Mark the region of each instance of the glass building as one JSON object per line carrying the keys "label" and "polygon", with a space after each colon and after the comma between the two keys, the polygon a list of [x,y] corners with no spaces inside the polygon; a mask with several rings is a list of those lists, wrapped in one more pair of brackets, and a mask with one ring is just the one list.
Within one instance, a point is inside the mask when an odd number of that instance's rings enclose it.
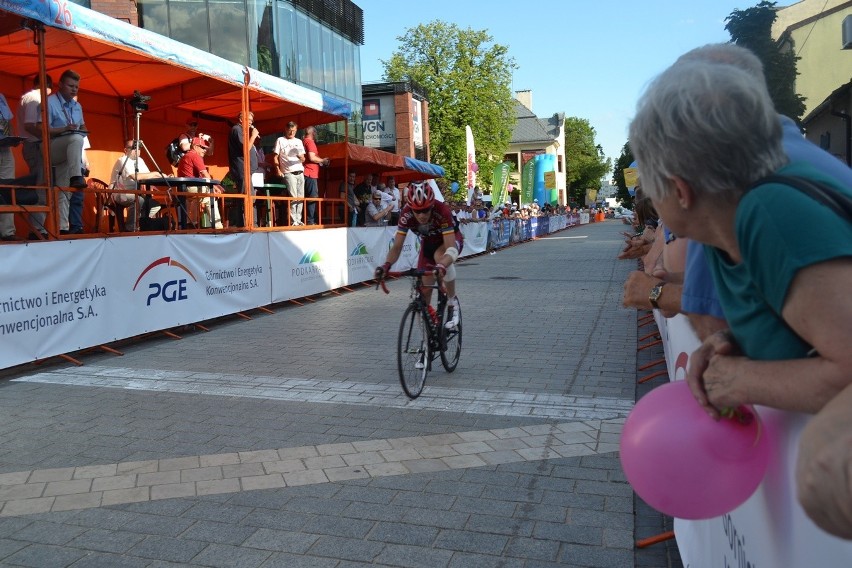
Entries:
{"label": "glass building", "polygon": [[[294,83],[350,103],[354,111],[349,123],[349,141],[363,143],[361,116],[362,98],[359,48],[364,42],[363,11],[349,0],[137,0],[139,26],[227,59],[282,78]],[[344,122],[317,127],[322,142],[341,141],[344,136]]]}

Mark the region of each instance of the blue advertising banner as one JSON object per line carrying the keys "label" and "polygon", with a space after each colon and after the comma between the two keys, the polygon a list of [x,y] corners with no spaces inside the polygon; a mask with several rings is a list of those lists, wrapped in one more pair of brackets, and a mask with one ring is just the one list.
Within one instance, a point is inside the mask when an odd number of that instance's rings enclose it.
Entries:
{"label": "blue advertising banner", "polygon": [[510,220],[504,219],[495,219],[491,221],[490,237],[491,249],[495,249],[504,247],[509,245],[512,232],[512,225]]}

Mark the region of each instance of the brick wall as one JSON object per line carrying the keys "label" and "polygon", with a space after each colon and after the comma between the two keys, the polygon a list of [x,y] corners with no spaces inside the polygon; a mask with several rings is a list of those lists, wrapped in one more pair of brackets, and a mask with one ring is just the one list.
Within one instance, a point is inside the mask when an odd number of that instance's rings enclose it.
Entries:
{"label": "brick wall", "polygon": [[91,0],[91,8],[94,10],[117,19],[130,23],[138,27],[138,12],[135,0]]}

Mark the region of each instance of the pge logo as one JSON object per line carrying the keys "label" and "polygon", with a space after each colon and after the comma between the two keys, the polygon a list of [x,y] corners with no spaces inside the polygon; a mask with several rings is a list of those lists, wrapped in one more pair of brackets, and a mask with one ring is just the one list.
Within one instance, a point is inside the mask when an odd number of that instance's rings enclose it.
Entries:
{"label": "pge logo", "polygon": [[[148,285],[149,293],[145,306],[150,306],[153,300],[160,298],[165,302],[169,303],[188,299],[187,292],[187,278],[179,278],[161,282],[153,282]],[[169,257],[164,257],[157,260],[152,263],[142,271],[132,289],[135,291],[143,277],[155,268],[162,265],[179,268],[195,281],[197,280],[190,270],[185,266],[179,262]]]}

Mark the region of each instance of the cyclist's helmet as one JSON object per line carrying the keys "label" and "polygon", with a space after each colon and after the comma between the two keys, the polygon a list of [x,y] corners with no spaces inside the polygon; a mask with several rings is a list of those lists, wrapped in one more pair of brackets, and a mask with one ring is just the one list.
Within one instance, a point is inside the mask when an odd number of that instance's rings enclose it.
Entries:
{"label": "cyclist's helmet", "polygon": [[422,181],[409,182],[406,194],[407,202],[412,210],[417,211],[423,211],[432,207],[434,203],[434,193],[430,185]]}

